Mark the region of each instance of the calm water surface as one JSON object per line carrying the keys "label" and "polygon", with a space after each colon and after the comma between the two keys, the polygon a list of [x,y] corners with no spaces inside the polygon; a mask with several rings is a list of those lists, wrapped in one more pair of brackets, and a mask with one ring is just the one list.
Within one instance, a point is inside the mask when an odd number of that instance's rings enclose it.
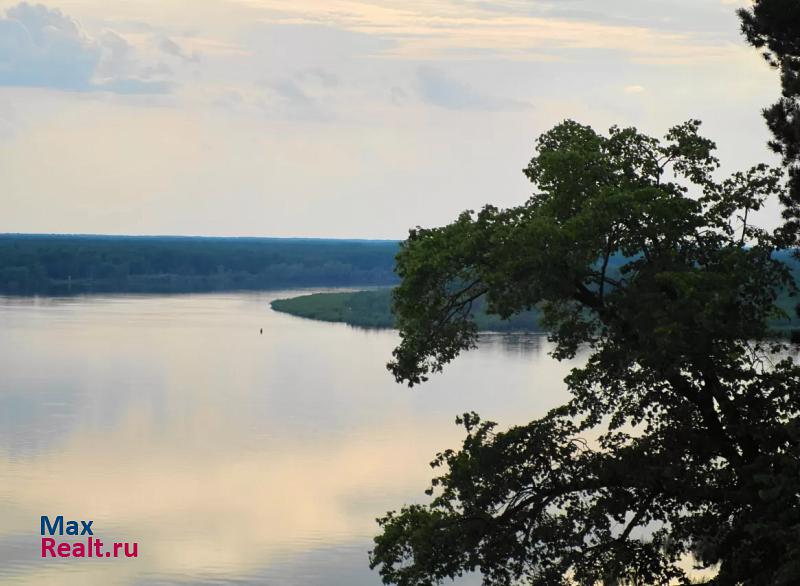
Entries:
{"label": "calm water surface", "polygon": [[[432,471],[427,464],[439,450],[457,446],[464,433],[452,423],[457,414],[474,410],[504,426],[527,421],[564,401],[563,378],[570,366],[552,361],[543,337],[519,335],[487,335],[480,346],[422,387],[411,390],[394,383],[384,367],[398,339],[395,332],[362,330],[301,319],[271,311],[269,301],[299,292],[271,294],[94,297],[62,299],[0,299],[0,584],[114,585],[229,584],[377,586],[381,580],[368,569],[367,557],[378,516],[405,503],[422,502]],[[40,559],[39,516],[59,514],[71,519],[92,519],[95,534],[105,541],[138,541],[138,559]]]}

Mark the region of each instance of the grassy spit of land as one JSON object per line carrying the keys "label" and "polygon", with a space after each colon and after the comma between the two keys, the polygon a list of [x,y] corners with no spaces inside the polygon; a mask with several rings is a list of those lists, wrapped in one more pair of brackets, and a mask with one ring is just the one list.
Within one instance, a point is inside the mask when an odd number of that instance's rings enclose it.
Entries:
{"label": "grassy spit of land", "polygon": [[[318,293],[273,301],[271,305],[274,310],[297,316],[331,322],[341,322],[360,327],[392,328],[395,324],[391,308],[391,287],[372,290],[348,292]],[[483,331],[539,331],[539,312],[535,310],[525,312],[515,316],[508,320],[502,320],[496,316],[486,314],[482,303],[476,303],[475,318],[479,329]]]}
{"label": "grassy spit of land", "polygon": [[[331,322],[340,322],[359,327],[392,328],[396,324],[391,309],[391,287],[365,291],[322,293],[311,294],[272,302],[272,308],[278,311],[301,317]],[[485,305],[479,302],[476,306],[475,317],[479,331],[543,331],[539,321],[540,313],[536,310],[525,312],[506,320],[485,313]],[[800,331],[800,318],[796,309],[799,299],[785,291],[779,296],[778,304],[784,315],[778,316],[772,321],[773,329],[781,331]],[[783,252],[778,254],[792,266],[796,281],[800,283],[800,264],[790,258],[789,253]]]}

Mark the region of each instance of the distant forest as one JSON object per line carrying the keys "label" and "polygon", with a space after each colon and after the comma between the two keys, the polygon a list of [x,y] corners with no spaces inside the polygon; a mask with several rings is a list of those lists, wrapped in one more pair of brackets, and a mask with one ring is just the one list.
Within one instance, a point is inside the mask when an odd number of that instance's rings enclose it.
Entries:
{"label": "distant forest", "polygon": [[99,292],[132,292],[151,293],[196,292],[231,290],[264,290],[290,287],[375,286],[396,284],[397,280],[393,270],[398,241],[311,239],[171,237],[140,237],[0,234],[0,293],[19,295],[60,295]]}

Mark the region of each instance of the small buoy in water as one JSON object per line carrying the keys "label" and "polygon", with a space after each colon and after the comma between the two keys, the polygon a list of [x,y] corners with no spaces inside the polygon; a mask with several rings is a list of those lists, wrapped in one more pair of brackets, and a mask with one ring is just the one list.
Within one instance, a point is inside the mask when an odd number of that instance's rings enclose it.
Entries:
{"label": "small buoy in water", "polygon": [[260,329],[260,334],[263,334],[263,328]]}

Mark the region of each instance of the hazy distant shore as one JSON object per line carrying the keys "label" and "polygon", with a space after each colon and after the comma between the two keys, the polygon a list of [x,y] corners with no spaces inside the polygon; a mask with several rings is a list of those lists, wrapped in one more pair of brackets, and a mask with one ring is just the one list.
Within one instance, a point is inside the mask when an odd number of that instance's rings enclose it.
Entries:
{"label": "hazy distant shore", "polygon": [[397,281],[393,269],[398,243],[394,241],[310,239],[92,236],[0,234],[0,295],[63,295],[93,293],[184,293],[319,287],[361,287],[394,285]]}

